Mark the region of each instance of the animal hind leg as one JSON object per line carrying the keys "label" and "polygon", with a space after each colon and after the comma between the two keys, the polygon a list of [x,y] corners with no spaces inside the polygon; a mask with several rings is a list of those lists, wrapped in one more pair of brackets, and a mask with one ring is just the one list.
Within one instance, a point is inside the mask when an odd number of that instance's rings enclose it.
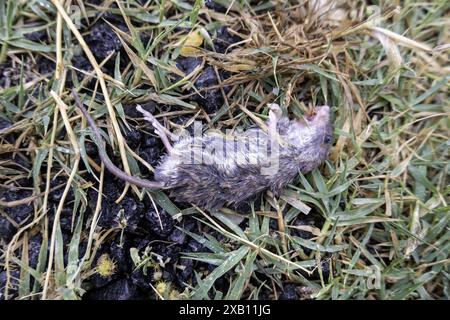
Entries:
{"label": "animal hind leg", "polygon": [[267,125],[268,125],[269,134],[274,137],[278,137],[277,126],[278,122],[282,117],[282,111],[279,105],[274,103],[272,104],[268,104],[269,110],[269,117]]}
{"label": "animal hind leg", "polygon": [[174,136],[169,130],[159,123],[159,121],[149,112],[145,110],[139,105],[138,105],[136,109],[144,115],[144,119],[152,124],[152,125],[155,129],[155,133],[160,137],[165,147],[168,151],[170,154],[173,150],[173,147],[169,140],[170,136],[171,140],[175,140]]}
{"label": "animal hind leg", "polygon": [[160,137],[165,147],[169,153],[173,153],[173,149],[174,149],[170,142],[168,137],[165,132],[158,130],[160,129],[155,129],[155,133]]}

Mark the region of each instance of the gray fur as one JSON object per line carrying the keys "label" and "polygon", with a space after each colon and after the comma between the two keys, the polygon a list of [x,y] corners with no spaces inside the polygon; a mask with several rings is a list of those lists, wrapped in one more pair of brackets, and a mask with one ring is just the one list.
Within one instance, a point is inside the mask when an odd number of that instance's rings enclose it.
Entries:
{"label": "gray fur", "polygon": [[[174,146],[177,156],[192,155],[192,149],[198,149],[202,156],[208,163],[183,163],[173,155],[166,155],[156,169],[155,174],[155,180],[164,184],[166,188],[171,189],[171,194],[177,201],[192,203],[208,209],[216,209],[224,206],[235,205],[252,198],[267,189],[277,194],[301,172],[305,173],[311,171],[326,159],[331,143],[323,143],[325,136],[332,136],[332,127],[328,116],[325,121],[321,121],[306,123],[295,120],[290,121],[286,118],[280,119],[278,125],[278,131],[282,139],[289,144],[280,148],[279,155],[279,169],[274,175],[263,175],[261,170],[274,155],[256,152],[257,164],[245,164],[241,165],[232,160],[241,156],[248,160],[249,144],[268,143],[269,136],[260,129],[252,129],[239,136],[231,138],[218,135],[207,136],[196,142],[194,138],[189,137],[177,142]],[[214,144],[220,145],[217,141],[223,141],[227,144],[244,137],[250,137],[247,141],[237,142],[235,148],[231,148],[231,154],[224,153],[224,160],[212,155],[203,149]],[[303,136],[301,140],[298,134],[309,135],[309,137]]]}
{"label": "gray fur", "polygon": [[[275,127],[281,140],[281,146],[273,142],[279,140],[259,129],[252,129],[230,136],[214,133],[199,137],[185,137],[176,142],[171,153],[164,156],[155,171],[155,182],[128,175],[113,164],[107,156],[101,138],[100,131],[74,92],[76,103],[91,125],[98,144],[100,158],[108,170],[121,179],[135,185],[152,189],[169,189],[171,194],[177,201],[190,203],[208,209],[215,209],[225,206],[238,204],[253,198],[265,190],[270,190],[277,194],[301,172],[306,173],[319,166],[327,158],[331,142],[332,127],[328,107],[318,107],[317,115],[308,120],[290,120],[285,117],[277,118]],[[270,174],[263,171],[278,159],[278,169]],[[210,149],[217,149],[213,154]],[[191,156],[194,152],[197,158]]]}

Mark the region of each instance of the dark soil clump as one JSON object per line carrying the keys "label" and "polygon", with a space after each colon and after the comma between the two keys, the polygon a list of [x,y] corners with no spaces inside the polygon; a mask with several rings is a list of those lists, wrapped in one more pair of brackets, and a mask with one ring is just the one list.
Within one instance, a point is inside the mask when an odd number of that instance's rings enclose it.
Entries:
{"label": "dark soil clump", "polygon": [[88,300],[141,300],[146,297],[140,292],[139,292],[138,288],[131,280],[126,278],[122,278],[115,281],[101,288],[87,292],[83,299]]}
{"label": "dark soil clump", "polygon": [[224,26],[217,29],[217,33],[216,37],[214,41],[214,46],[217,52],[222,53],[226,53],[228,50],[229,46],[235,43],[239,42],[240,38],[232,34],[227,27]]}
{"label": "dark soil clump", "polygon": [[[102,21],[95,24],[86,38],[86,41],[90,48],[96,59],[102,61],[106,58],[112,53],[117,53],[122,47],[121,41],[110,26],[105,22]],[[118,29],[124,29],[125,31],[125,26],[121,25],[117,25]]]}
{"label": "dark soil clump", "polygon": [[279,297],[279,300],[298,300],[299,298],[299,296],[296,289],[298,287],[294,284],[290,283],[287,283],[283,285],[283,289]]}
{"label": "dark soil clump", "polygon": [[210,9],[217,12],[221,13],[225,13],[227,9],[223,6],[217,3],[216,1],[212,0],[205,0],[205,6]]}
{"label": "dark soil clump", "polygon": [[[205,64],[204,68],[194,83],[195,88],[200,91],[200,92],[192,96],[191,100],[198,103],[206,113],[211,114],[217,112],[222,107],[224,100],[221,89],[217,88],[205,89],[218,85],[219,81],[214,67]],[[197,66],[201,65],[202,61],[201,58],[191,57],[186,57],[177,59],[177,67],[186,74],[190,74]],[[220,78],[220,82],[229,77],[228,73],[222,70],[218,70],[218,74]],[[226,86],[224,89],[225,93],[229,90]],[[193,93],[194,89],[190,89],[188,93]]]}

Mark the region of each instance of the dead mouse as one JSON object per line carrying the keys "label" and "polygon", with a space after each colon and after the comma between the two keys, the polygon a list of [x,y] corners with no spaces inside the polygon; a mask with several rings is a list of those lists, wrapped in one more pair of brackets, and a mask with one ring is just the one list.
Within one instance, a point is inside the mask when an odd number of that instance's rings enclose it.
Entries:
{"label": "dead mouse", "polygon": [[282,115],[280,107],[271,103],[267,125],[267,132],[259,128],[249,129],[245,132],[226,135],[215,132],[201,132],[192,136],[176,136],[163,126],[148,112],[137,106],[138,110],[143,113],[146,120],[151,122],[156,132],[161,138],[168,152],[155,169],[155,182],[128,175],[113,164],[106,154],[103,141],[99,129],[74,91],[74,96],[78,107],[84,115],[92,129],[99,148],[100,158],[110,172],[119,178],[132,184],[149,189],[169,189],[170,195],[178,201],[190,203],[206,209],[216,209],[226,206],[238,204],[266,190],[270,190],[276,195],[300,173],[306,173],[316,168],[327,158],[332,141],[332,126],[330,118],[330,110],[328,106],[316,107],[314,115],[301,119],[290,120]]}

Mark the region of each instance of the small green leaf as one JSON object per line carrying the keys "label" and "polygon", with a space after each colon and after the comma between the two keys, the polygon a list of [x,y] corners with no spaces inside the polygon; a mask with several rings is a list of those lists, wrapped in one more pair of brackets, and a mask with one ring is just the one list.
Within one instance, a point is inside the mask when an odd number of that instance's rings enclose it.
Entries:
{"label": "small green leaf", "polygon": [[253,271],[253,265],[255,260],[258,255],[256,251],[248,254],[242,270],[238,274],[237,278],[232,284],[225,299],[228,300],[237,300],[241,299],[243,293],[245,288],[245,285],[250,278]]}
{"label": "small green leaf", "polygon": [[229,253],[229,255],[222,265],[221,265],[209,274],[202,282],[202,283],[197,286],[194,294],[192,298],[195,300],[198,300],[206,298],[209,291],[213,285],[215,281],[223,275],[230,270],[246,256],[250,249],[247,246],[239,248],[239,249]]}

